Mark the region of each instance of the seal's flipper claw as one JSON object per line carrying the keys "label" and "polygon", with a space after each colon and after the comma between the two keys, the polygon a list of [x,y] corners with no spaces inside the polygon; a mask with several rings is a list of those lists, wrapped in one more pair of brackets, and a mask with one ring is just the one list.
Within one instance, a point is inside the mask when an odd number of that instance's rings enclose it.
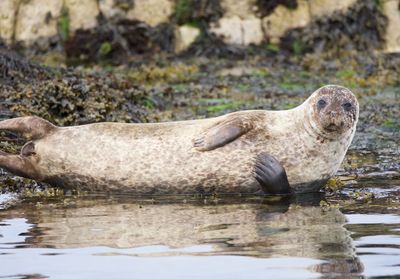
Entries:
{"label": "seal's flipper claw", "polygon": [[39,117],[33,116],[23,117],[16,118],[0,121],[0,132],[1,130],[19,133],[24,137],[28,139],[32,139],[33,140],[42,138],[48,134],[51,131],[56,128],[56,126],[45,120]]}
{"label": "seal's flipper claw", "polygon": [[199,148],[203,145],[204,141],[204,136],[203,136],[201,137],[200,137],[194,140],[193,145],[194,143],[194,147],[199,147]]}
{"label": "seal's flipper claw", "polygon": [[193,141],[193,145],[197,150],[202,151],[209,151],[220,147],[233,141],[241,136],[246,133],[253,128],[251,121],[242,116],[238,115],[230,115],[227,119],[213,126],[206,131],[200,136]]}
{"label": "seal's flipper claw", "polygon": [[34,166],[31,161],[31,159],[32,158],[21,155],[17,155],[11,154],[1,151],[0,152],[0,168],[3,168],[7,170],[16,175],[28,178],[35,179],[40,179],[40,175],[39,174],[34,167]]}
{"label": "seal's flipper claw", "polygon": [[268,194],[287,194],[291,193],[290,185],[289,184],[285,169],[283,167],[276,158],[266,153],[261,153],[263,154],[258,155],[255,167],[255,178],[260,184],[263,191]]}

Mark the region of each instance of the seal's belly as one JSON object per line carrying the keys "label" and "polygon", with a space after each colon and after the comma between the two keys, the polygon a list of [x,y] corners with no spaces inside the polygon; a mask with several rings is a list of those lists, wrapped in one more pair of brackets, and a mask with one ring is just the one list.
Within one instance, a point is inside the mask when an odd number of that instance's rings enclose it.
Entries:
{"label": "seal's belly", "polygon": [[176,133],[156,134],[149,136],[144,136],[137,133],[118,133],[114,130],[112,134],[89,131],[82,132],[82,131],[65,130],[36,143],[36,149],[41,158],[40,168],[46,176],[46,181],[66,187],[100,191],[109,190],[128,191],[144,194],[159,194],[224,193],[256,193],[260,188],[253,175],[254,161],[256,156],[253,145],[246,144],[242,141],[237,141],[212,151],[202,152],[194,150],[192,140],[197,129],[183,130],[179,137]]}

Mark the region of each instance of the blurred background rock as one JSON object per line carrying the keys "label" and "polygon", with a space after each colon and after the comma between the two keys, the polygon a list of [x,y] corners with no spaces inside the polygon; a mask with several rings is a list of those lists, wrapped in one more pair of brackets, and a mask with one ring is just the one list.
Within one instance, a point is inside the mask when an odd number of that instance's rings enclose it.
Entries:
{"label": "blurred background rock", "polygon": [[1,43],[28,55],[36,55],[50,52],[54,52],[72,61],[97,62],[101,60],[109,60],[116,64],[125,62],[127,58],[137,54],[148,54],[162,52],[171,54],[224,55],[240,51],[249,46],[258,46],[257,52],[285,50],[294,53],[319,52],[331,50],[374,50],[387,53],[400,52],[400,0],[344,0],[338,1],[320,0],[140,0],[3,0],[0,3],[0,33]]}

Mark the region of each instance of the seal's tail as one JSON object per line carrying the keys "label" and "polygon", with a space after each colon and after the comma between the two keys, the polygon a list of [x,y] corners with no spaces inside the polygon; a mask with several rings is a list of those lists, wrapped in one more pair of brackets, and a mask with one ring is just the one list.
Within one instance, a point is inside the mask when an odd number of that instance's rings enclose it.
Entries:
{"label": "seal's tail", "polygon": [[29,116],[27,117],[21,117],[0,121],[0,131],[8,131],[18,133],[22,135],[25,138],[29,140],[34,140],[42,138],[48,134],[53,130],[56,129],[56,126],[46,120],[36,116]]}

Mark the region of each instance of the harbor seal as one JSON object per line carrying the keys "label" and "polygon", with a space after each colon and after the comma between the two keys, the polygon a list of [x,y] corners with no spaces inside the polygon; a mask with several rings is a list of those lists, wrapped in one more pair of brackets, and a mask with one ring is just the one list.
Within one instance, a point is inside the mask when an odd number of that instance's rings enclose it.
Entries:
{"label": "harbor seal", "polygon": [[254,110],[233,112],[219,117],[196,120],[147,124],[99,123],[68,127],[58,127],[39,117],[23,117],[0,121],[0,129],[20,133],[29,140],[23,147],[19,155],[10,154],[0,151],[0,167],[18,175],[49,183],[67,189],[75,188],[91,191],[125,191],[141,194],[179,194],[248,193],[283,194],[295,192],[311,192],[320,190],[329,178],[333,176],[339,167],[353,138],[358,120],[359,106],[356,98],[349,89],[334,85],[328,85],[318,89],[302,104],[294,109],[279,111]]}

